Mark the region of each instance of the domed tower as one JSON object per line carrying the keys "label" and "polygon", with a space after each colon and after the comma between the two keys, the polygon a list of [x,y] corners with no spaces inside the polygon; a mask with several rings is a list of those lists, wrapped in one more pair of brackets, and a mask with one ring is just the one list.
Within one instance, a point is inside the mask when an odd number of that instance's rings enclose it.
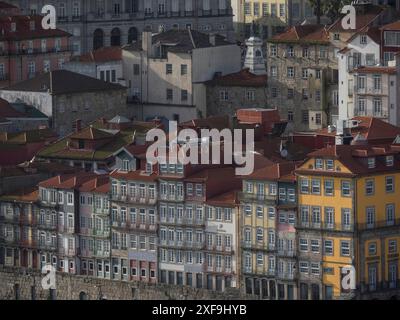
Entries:
{"label": "domed tower", "polygon": [[250,72],[259,75],[263,75],[267,74],[262,48],[263,44],[262,40],[260,38],[252,36],[246,42],[247,50],[244,64],[244,68],[248,68]]}

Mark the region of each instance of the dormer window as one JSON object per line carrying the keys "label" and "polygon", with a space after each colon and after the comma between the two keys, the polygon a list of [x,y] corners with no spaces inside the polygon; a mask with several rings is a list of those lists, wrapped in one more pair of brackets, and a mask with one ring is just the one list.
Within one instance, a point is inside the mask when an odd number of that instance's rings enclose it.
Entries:
{"label": "dormer window", "polygon": [[375,159],[374,157],[370,157],[369,159],[368,157],[368,168],[370,169],[375,168]]}
{"label": "dormer window", "polygon": [[147,162],[146,165],[146,173],[151,174],[153,170],[153,167],[151,163]]}
{"label": "dormer window", "polygon": [[329,170],[334,170],[334,160],[332,159],[327,159],[326,162],[326,169]]}
{"label": "dormer window", "polygon": [[159,165],[160,171],[160,173],[164,174],[168,172],[168,168],[167,164],[163,163],[165,164],[161,164]]}
{"label": "dormer window", "polygon": [[360,44],[367,44],[367,36],[365,35],[361,35],[360,38]]}
{"label": "dormer window", "polygon": [[334,33],[334,40],[340,40],[340,34],[338,33]]}
{"label": "dormer window", "polygon": [[386,166],[388,167],[392,167],[394,164],[394,156],[390,155],[392,156],[386,156]]}
{"label": "dormer window", "polygon": [[318,158],[319,159],[315,159],[315,169],[317,169],[322,170],[323,168],[323,160]]}
{"label": "dormer window", "polygon": [[130,164],[129,160],[126,160],[126,159],[122,161],[122,171],[127,172],[129,171]]}

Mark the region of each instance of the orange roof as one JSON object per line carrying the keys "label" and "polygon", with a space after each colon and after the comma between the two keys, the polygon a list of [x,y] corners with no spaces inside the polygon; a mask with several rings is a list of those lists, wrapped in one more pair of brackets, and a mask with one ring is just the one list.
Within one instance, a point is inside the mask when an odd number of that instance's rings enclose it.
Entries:
{"label": "orange roof", "polygon": [[230,207],[234,207],[238,205],[239,204],[238,195],[238,190],[231,190],[231,191],[215,196],[207,200],[205,204],[213,206]]}
{"label": "orange roof", "polygon": [[8,195],[4,195],[0,196],[0,200],[4,201],[8,201],[27,202],[35,202],[38,198],[38,189],[36,188],[30,188],[30,189]]}
{"label": "orange roof", "polygon": [[[372,117],[363,117],[359,116],[351,119],[359,122],[357,126],[351,129],[351,133],[354,137],[359,134],[368,140],[383,140],[388,139],[393,141],[397,135],[400,135],[400,127],[395,126],[380,119]],[[317,134],[322,135],[335,137],[336,131],[329,133],[327,127],[318,131],[317,130]]]}
{"label": "orange roof", "polygon": [[400,30],[400,20],[393,22],[385,25],[380,28],[382,30],[386,31],[390,31],[394,30],[392,31]]}
{"label": "orange roof", "polygon": [[112,46],[110,47],[103,47],[96,50],[90,51],[89,53],[79,56],[74,59],[73,60],[81,62],[95,62],[99,63],[101,62],[118,61],[122,60],[122,50],[120,47]]}
{"label": "orange roof", "polygon": [[83,183],[79,189],[79,191],[84,192],[104,193],[108,193],[108,192],[110,188],[108,175],[100,175],[88,181]]}
{"label": "orange roof", "polygon": [[311,25],[300,25],[289,28],[288,30],[273,37],[269,42],[305,42],[303,43],[312,42],[316,42],[320,43],[329,44],[329,34],[326,29],[323,25],[309,24]]}
{"label": "orange roof", "polygon": [[275,181],[277,180],[294,181],[295,179],[293,172],[295,170],[296,166],[295,162],[280,162],[282,163],[277,163],[257,170],[247,177],[250,179],[263,180],[270,180]]}
{"label": "orange roof", "polygon": [[67,189],[76,189],[82,186],[84,183],[90,181],[97,176],[93,173],[84,172],[76,174],[59,175],[39,183],[39,186],[44,188]]}
{"label": "orange roof", "polygon": [[134,181],[132,180],[143,181],[152,182],[157,180],[158,179],[158,175],[154,174],[148,174],[141,170],[131,171],[127,172],[123,172],[118,170],[114,170],[114,171],[110,173],[110,177],[116,179]]}

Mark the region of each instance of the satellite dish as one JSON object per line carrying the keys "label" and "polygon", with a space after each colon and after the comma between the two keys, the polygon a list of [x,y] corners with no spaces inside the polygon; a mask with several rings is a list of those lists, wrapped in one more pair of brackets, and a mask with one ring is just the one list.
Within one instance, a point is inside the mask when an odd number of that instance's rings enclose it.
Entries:
{"label": "satellite dish", "polygon": [[288,151],[286,149],[282,149],[281,152],[281,157],[283,158],[287,158],[288,154]]}

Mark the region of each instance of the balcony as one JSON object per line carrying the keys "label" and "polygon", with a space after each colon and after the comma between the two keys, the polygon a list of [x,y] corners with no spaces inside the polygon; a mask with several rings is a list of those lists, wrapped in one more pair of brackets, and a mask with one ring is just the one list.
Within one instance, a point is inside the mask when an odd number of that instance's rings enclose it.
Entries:
{"label": "balcony", "polygon": [[37,227],[38,229],[49,230],[57,230],[57,224],[49,222],[41,222],[39,221],[38,225],[37,223]]}
{"label": "balcony", "polygon": [[93,213],[99,215],[106,215],[108,216],[110,212],[110,209],[100,208],[94,208]]}
{"label": "balcony", "polygon": [[50,244],[42,243],[39,242],[38,247],[39,250],[54,251],[58,250],[57,249],[57,246],[55,245]]}
{"label": "balcony", "polygon": [[77,255],[78,253],[78,249],[71,249],[59,248],[58,251],[59,255],[68,256],[72,257]]}
{"label": "balcony", "polygon": [[357,228],[364,231],[380,229],[396,227],[400,226],[400,218],[397,219],[388,221],[379,221],[372,223],[361,223],[357,224]]}
{"label": "balcony", "polygon": [[296,251],[292,250],[278,250],[277,253],[277,255],[283,257],[287,257],[291,258],[296,256]]}
{"label": "balcony", "polygon": [[277,278],[283,280],[294,280],[295,278],[295,274],[293,273],[284,272],[280,273],[282,272],[277,272]]}

